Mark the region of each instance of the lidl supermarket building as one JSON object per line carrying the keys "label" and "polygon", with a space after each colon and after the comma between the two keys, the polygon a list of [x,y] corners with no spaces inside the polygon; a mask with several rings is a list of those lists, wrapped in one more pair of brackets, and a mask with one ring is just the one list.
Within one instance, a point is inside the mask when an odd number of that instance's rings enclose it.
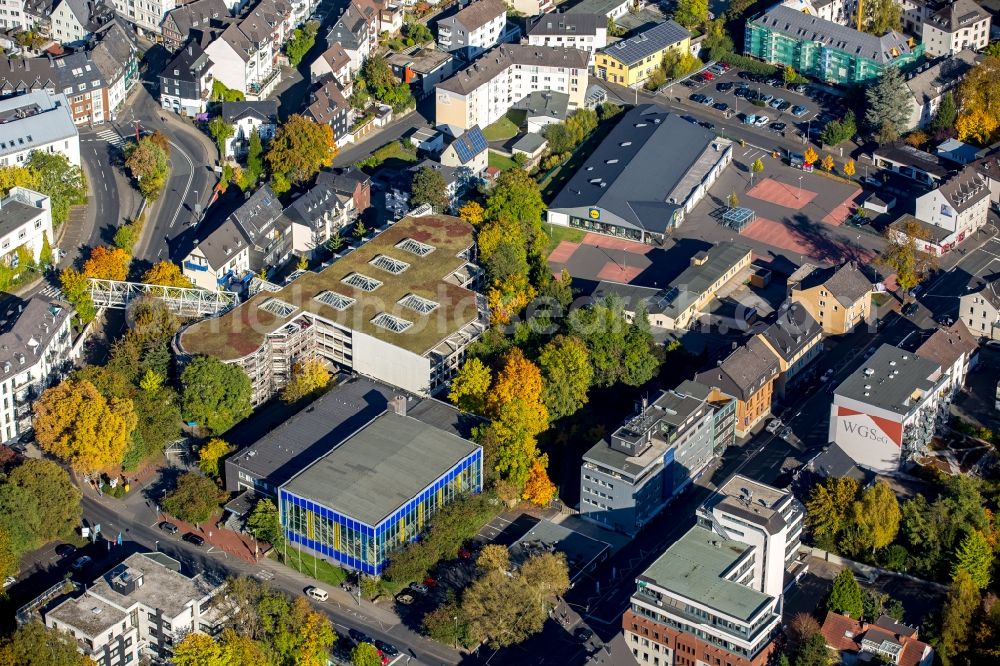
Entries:
{"label": "lidl supermarket building", "polygon": [[286,538],[291,545],[301,545],[350,568],[372,575],[381,574],[392,551],[415,539],[436,512],[461,494],[482,492],[482,448],[459,436],[406,414],[406,399],[373,419],[336,447],[306,467],[278,489],[279,509]]}

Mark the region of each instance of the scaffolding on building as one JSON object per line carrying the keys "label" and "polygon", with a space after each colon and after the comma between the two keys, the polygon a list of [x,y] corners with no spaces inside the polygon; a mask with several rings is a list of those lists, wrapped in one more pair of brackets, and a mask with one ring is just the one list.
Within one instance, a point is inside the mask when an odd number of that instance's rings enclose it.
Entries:
{"label": "scaffolding on building", "polygon": [[166,304],[171,311],[181,316],[208,316],[220,314],[238,304],[240,299],[235,292],[225,291],[210,291],[203,289],[168,286],[112,280],[89,278],[88,282],[91,296],[95,306],[116,309],[125,309],[132,300],[142,297],[156,298]]}

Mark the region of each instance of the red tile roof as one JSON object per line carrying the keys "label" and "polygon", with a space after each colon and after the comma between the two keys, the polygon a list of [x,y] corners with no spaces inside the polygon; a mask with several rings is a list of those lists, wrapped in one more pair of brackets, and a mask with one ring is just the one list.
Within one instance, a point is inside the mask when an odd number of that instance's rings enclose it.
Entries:
{"label": "red tile roof", "polygon": [[865,638],[880,644],[885,640],[903,645],[897,664],[899,666],[920,666],[925,653],[932,654],[930,647],[924,642],[917,640],[917,632],[914,628],[899,624],[886,616],[881,617],[874,625],[835,613],[829,612],[822,626],[821,631],[829,647],[840,652],[849,652],[856,653],[861,651],[861,639]]}

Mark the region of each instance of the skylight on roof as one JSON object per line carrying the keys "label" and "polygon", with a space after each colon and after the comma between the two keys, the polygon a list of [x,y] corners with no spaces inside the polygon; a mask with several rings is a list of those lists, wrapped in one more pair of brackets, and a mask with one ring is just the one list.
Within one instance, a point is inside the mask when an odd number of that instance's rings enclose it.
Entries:
{"label": "skylight on roof", "polygon": [[412,326],[412,322],[383,312],[371,320],[372,324],[381,328],[394,332],[399,333],[403,332]]}
{"label": "skylight on roof", "polygon": [[341,312],[355,303],[355,299],[342,295],[332,291],[324,291],[314,297],[316,301],[329,306]]}
{"label": "skylight on roof", "polygon": [[428,314],[438,307],[438,303],[421,297],[414,294],[409,294],[397,302],[402,306],[414,310],[422,314]]}
{"label": "skylight on roof", "polygon": [[410,264],[393,258],[386,255],[378,255],[368,263],[380,269],[396,275],[400,274],[409,268]]}
{"label": "skylight on roof", "polygon": [[343,279],[342,282],[350,286],[369,292],[373,291],[382,285],[382,282],[359,273],[352,273]]}
{"label": "skylight on roof", "polygon": [[296,309],[296,307],[284,301],[277,298],[270,298],[261,304],[260,309],[264,310],[280,317],[289,317]]}
{"label": "skylight on roof", "polygon": [[410,238],[406,238],[395,246],[398,248],[404,250],[421,257],[425,256],[434,251],[435,247]]}

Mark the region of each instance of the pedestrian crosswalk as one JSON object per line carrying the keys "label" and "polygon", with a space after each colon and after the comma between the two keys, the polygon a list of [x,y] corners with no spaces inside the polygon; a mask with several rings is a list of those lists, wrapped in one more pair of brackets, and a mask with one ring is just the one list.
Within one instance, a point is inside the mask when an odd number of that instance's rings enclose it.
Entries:
{"label": "pedestrian crosswalk", "polygon": [[112,129],[107,129],[97,133],[98,138],[109,143],[114,146],[119,147],[124,146],[124,140],[119,133]]}
{"label": "pedestrian crosswalk", "polygon": [[64,299],[65,297],[59,289],[51,285],[49,285],[42,289],[40,293],[44,296],[51,298],[58,299]]}

